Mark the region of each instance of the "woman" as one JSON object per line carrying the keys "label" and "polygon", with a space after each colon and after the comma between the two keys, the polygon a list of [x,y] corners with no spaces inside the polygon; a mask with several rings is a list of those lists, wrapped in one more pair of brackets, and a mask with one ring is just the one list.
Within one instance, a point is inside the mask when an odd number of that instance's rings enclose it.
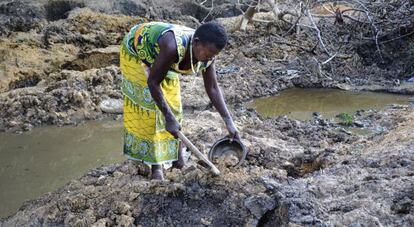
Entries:
{"label": "woman", "polygon": [[123,75],[122,90],[124,97],[124,154],[130,159],[143,161],[151,166],[151,179],[163,179],[162,163],[173,162],[173,167],[182,168],[184,164],[182,153],[182,146],[177,138],[177,133],[180,129],[183,113],[180,94],[180,86],[179,75],[196,74],[201,70],[207,95],[224,120],[231,137],[239,139],[238,132],[224,101],[222,94],[217,84],[214,61],[214,57],[223,49],[227,42],[227,38],[224,28],[219,24],[212,22],[203,24],[195,31],[187,27],[159,22],[150,22],[134,26],[124,39],[121,46],[120,63],[121,71]]}

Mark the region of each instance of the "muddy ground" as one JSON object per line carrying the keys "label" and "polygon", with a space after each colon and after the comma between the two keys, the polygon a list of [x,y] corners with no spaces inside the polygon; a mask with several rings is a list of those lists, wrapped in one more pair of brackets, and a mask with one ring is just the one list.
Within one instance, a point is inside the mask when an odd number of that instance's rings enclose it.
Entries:
{"label": "muddy ground", "polygon": [[[281,117],[264,119],[246,105],[251,98],[272,95],[291,87],[314,87],[384,91],[414,95],[414,85],[408,82],[414,74],[412,64],[414,57],[413,37],[409,35],[381,45],[382,61],[374,44],[354,38],[354,32],[360,24],[350,21],[338,25],[331,19],[320,19],[318,25],[336,35],[326,36],[330,50],[347,38],[339,57],[321,65],[328,58],[319,47],[312,50],[318,41],[315,35],[306,31],[286,35],[286,24],[255,22],[250,24],[246,32],[233,32],[229,34],[229,45],[219,56],[217,66],[219,81],[249,152],[247,160],[238,170],[223,169],[222,176],[213,177],[192,158],[184,170],[166,170],[166,182],[151,182],[146,179],[146,170],[128,161],[119,165],[107,166],[93,170],[57,191],[25,203],[15,215],[0,221],[1,226],[19,225],[74,226],[142,225],[213,226],[276,226],[387,225],[414,226],[414,209],[413,205],[414,173],[414,112],[411,106],[393,106],[382,112],[366,111],[356,116],[358,121],[373,129],[376,133],[370,136],[355,135],[335,123],[316,118],[311,121],[297,121]],[[240,12],[235,7],[235,1],[220,1],[212,13],[191,1],[177,1],[174,7],[165,6],[159,1],[5,1],[0,4],[1,29],[0,52],[0,131],[16,132],[47,124],[59,125],[76,124],[109,116],[119,119],[120,115],[104,113],[99,105],[106,99],[122,99],[119,87],[122,78],[118,66],[119,44],[125,32],[135,23],[150,20],[165,20],[194,27],[198,21],[214,16],[229,29]],[[218,113],[209,107],[200,76],[184,76],[182,88],[186,119],[183,126],[184,133],[201,149],[208,150],[214,141],[226,134]],[[414,4],[409,1],[391,1],[387,17],[401,19],[408,30],[413,26]],[[395,39],[391,28],[384,26],[385,40]],[[291,1],[285,1],[280,7],[296,6]]]}
{"label": "muddy ground", "polygon": [[[353,135],[335,126],[319,120],[307,122],[294,121],[281,117],[273,119],[262,119],[251,111],[236,111],[238,125],[249,150],[249,156],[241,168],[232,170],[222,169],[222,176],[215,177],[205,170],[192,159],[183,170],[166,170],[166,182],[148,181],[145,170],[128,161],[118,165],[108,166],[92,170],[80,179],[74,180],[56,192],[52,192],[36,200],[26,202],[20,210],[12,217],[2,220],[2,225],[89,226],[122,225],[163,226],[167,225],[188,226],[241,226],[319,225],[390,225],[409,226],[413,224],[413,147],[413,130],[414,114],[411,107],[396,106],[384,112],[372,112],[363,119],[371,119],[372,124],[385,126],[387,132],[368,138]],[[184,131],[197,146],[206,150],[218,138],[223,135],[222,128],[215,127],[220,120],[217,113],[209,111],[195,111],[186,114],[187,120],[183,127]]]}

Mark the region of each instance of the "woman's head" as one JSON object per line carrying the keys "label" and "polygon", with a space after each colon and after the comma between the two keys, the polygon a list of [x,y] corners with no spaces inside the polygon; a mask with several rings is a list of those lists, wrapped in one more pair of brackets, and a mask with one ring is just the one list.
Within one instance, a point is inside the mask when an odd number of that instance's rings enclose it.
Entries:
{"label": "woman's head", "polygon": [[207,22],[198,27],[194,34],[193,41],[193,45],[194,57],[199,61],[203,61],[210,60],[220,52],[225,46],[227,42],[227,36],[224,28],[219,24],[215,22]]}

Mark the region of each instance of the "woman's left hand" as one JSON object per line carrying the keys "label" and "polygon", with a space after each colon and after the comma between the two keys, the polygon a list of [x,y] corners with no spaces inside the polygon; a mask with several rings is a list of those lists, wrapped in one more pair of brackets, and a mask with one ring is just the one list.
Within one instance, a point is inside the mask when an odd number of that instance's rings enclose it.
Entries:
{"label": "woman's left hand", "polygon": [[228,130],[230,139],[235,139],[240,140],[239,132],[238,131],[232,119],[230,118],[223,118],[225,122],[227,129]]}

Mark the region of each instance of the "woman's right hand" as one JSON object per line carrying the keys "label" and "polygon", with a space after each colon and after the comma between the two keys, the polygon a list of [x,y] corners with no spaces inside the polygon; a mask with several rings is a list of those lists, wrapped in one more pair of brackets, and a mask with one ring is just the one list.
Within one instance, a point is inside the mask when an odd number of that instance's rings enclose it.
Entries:
{"label": "woman's right hand", "polygon": [[229,137],[231,140],[236,139],[240,141],[241,140],[240,137],[239,133],[231,117],[224,117],[223,119],[226,125],[226,127],[229,133]]}
{"label": "woman's right hand", "polygon": [[180,125],[173,115],[170,116],[166,116],[165,118],[166,120],[166,124],[165,126],[166,130],[176,138],[178,138],[178,131],[182,130]]}

